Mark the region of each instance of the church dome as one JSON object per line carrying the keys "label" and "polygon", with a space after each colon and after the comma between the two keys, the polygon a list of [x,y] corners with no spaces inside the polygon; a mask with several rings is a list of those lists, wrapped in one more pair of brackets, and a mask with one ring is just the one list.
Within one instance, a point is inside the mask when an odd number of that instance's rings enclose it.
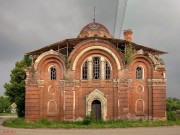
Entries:
{"label": "church dome", "polygon": [[112,38],[112,37],[107,28],[101,24],[95,22],[91,22],[93,23],[90,23],[83,27],[78,36],[78,38],[93,37],[103,37]]}

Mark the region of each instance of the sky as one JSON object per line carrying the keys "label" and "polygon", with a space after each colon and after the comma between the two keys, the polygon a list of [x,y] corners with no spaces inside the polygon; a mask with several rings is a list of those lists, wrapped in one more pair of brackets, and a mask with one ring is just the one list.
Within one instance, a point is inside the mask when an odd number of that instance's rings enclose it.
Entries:
{"label": "sky", "polygon": [[[112,34],[114,29],[116,5],[118,0],[44,0],[0,0],[0,95],[3,95],[5,90],[3,85],[10,80],[10,75],[11,71],[14,67],[15,62],[21,60],[26,52],[28,52],[67,38],[76,38],[83,26],[93,21],[93,7],[96,6],[96,21],[107,27]],[[168,54],[162,56],[167,68],[167,97],[175,97],[180,98],[180,72],[179,68],[180,64],[180,10],[180,0],[128,0],[124,21],[122,29],[133,29],[133,42],[168,52]]]}

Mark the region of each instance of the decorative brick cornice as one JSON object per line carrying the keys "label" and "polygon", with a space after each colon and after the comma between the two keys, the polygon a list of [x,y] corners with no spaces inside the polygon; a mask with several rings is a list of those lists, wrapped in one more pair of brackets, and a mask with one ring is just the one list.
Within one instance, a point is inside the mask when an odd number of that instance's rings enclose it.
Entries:
{"label": "decorative brick cornice", "polygon": [[79,80],[60,80],[60,87],[79,87]]}
{"label": "decorative brick cornice", "polygon": [[166,83],[167,79],[148,79],[148,81],[149,85],[147,86],[152,86],[161,87],[165,87],[166,85]]}
{"label": "decorative brick cornice", "polygon": [[113,79],[113,84],[114,82],[113,86],[116,87],[131,87],[131,85],[132,79]]}

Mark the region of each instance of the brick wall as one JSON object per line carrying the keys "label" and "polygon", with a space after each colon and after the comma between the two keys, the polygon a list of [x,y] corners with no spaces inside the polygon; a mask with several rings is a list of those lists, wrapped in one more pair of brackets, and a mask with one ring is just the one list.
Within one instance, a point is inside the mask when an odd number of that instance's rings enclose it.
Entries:
{"label": "brick wall", "polygon": [[[165,114],[166,82],[162,75],[166,71],[157,67],[156,70],[153,62],[147,55],[139,54],[134,55],[132,63],[124,67],[122,58],[120,54],[110,43],[103,41],[97,41],[93,40],[91,41],[83,42],[77,45],[68,58],[70,62],[70,68],[66,69],[64,57],[52,51],[47,56],[39,56],[39,61],[34,63],[36,72],[33,78],[30,69],[27,69],[26,94],[25,116],[27,120],[36,120],[42,118],[46,118],[50,120],[70,121],[74,121],[77,119],[85,117],[88,109],[87,96],[96,90],[100,91],[103,94],[98,97],[98,93],[94,95],[94,100],[100,100],[107,99],[102,103],[105,108],[102,113],[106,120],[109,119],[165,119]],[[110,63],[112,68],[110,80],[81,80],[81,66],[86,59],[93,55],[97,55],[105,57]],[[108,52],[100,49],[92,49],[84,53],[78,60],[74,71],[72,67],[78,54],[80,54],[85,48],[94,46],[94,45],[104,47],[112,51]],[[50,74],[49,69],[51,66],[55,66],[57,70],[57,80],[50,80]],[[139,65],[143,67],[144,73],[143,79],[136,79],[136,69]]]}

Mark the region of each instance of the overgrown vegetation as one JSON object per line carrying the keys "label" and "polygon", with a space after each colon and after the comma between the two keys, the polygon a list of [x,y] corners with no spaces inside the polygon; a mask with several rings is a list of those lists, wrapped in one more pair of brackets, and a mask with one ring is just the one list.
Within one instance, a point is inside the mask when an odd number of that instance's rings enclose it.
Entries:
{"label": "overgrown vegetation", "polygon": [[116,49],[121,53],[121,54],[123,58],[124,65],[126,65],[132,62],[133,48],[131,42],[130,44],[126,44],[124,50],[122,50],[119,48]]}
{"label": "overgrown vegetation", "polygon": [[34,80],[36,70],[35,69],[33,65],[30,66],[30,71],[32,76],[31,76]]}
{"label": "overgrown vegetation", "polygon": [[17,116],[17,114],[15,113],[9,113],[5,112],[7,113],[0,113],[0,116]]}
{"label": "overgrown vegetation", "polygon": [[65,64],[67,70],[68,68],[69,70],[70,66],[71,61],[69,61],[67,56],[65,56]]}
{"label": "overgrown vegetation", "polygon": [[163,126],[167,126],[180,125],[180,119],[177,118],[176,110],[179,110],[179,99],[173,98],[167,98],[167,116],[168,120],[166,121],[151,121],[135,120],[137,121],[123,120],[114,121],[112,120],[106,121],[94,119],[92,115],[89,115],[84,118],[83,121],[75,122],[68,122],[50,121],[45,120],[47,119],[42,119],[38,121],[34,122],[26,121],[25,119],[21,118],[16,119],[12,119],[5,121],[4,121],[3,125],[5,126],[17,128],[119,128],[138,127],[150,127]]}
{"label": "overgrown vegetation", "polygon": [[92,117],[89,115],[88,115],[83,119],[82,123],[85,125],[89,125],[92,121]]}
{"label": "overgrown vegetation", "polygon": [[125,47],[124,61],[125,64],[128,64],[132,62],[132,55],[133,53],[132,44],[127,44]]}
{"label": "overgrown vegetation", "polygon": [[5,90],[6,88],[5,95],[7,95],[12,103],[15,102],[17,105],[17,112],[19,117],[23,117],[25,113],[25,81],[26,77],[25,68],[30,66],[31,64],[31,60],[28,56],[24,56],[24,59],[19,62],[16,62],[15,67],[11,72],[10,78],[11,76],[10,82],[5,84],[4,86]]}
{"label": "overgrown vegetation", "polygon": [[0,113],[9,113],[11,108],[10,106],[11,104],[9,97],[3,96],[1,96],[0,99]]}
{"label": "overgrown vegetation", "polygon": [[180,114],[179,114],[175,111],[180,110],[180,99],[174,98],[167,98],[166,100],[166,104],[167,118],[168,120],[175,121],[176,119],[180,120]]}
{"label": "overgrown vegetation", "polygon": [[36,122],[28,122],[23,119],[23,118],[20,118],[16,119],[11,119],[4,122],[3,125],[5,126],[17,128],[120,128],[137,127],[150,127],[163,126],[167,126],[180,125],[180,121],[128,121],[124,120],[114,121],[101,121],[103,120],[97,121],[93,121],[89,124],[86,124],[82,122],[64,122],[52,121],[50,122],[46,120],[40,120]]}

